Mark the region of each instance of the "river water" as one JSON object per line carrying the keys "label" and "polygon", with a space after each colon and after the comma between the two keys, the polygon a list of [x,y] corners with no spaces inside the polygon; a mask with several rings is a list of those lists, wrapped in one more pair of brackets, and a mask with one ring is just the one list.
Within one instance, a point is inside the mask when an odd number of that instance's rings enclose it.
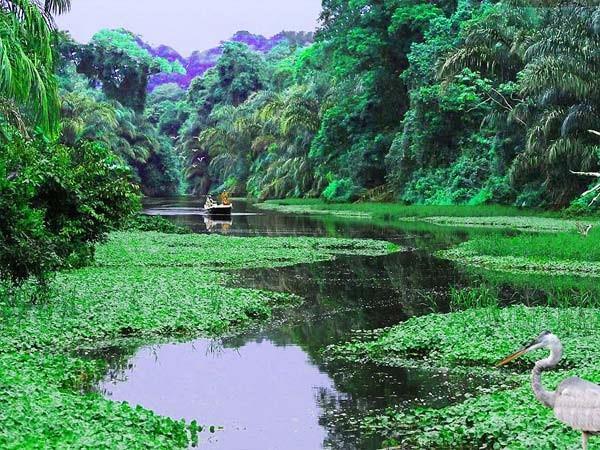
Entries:
{"label": "river water", "polygon": [[404,404],[442,406],[459,400],[479,386],[486,384],[486,380],[455,375],[450,371],[383,367],[329,363],[323,358],[321,350],[326,346],[346,340],[357,330],[368,330],[394,325],[411,316],[447,309],[446,294],[450,286],[464,284],[464,276],[450,263],[431,256],[431,250],[465,239],[459,232],[439,236],[429,231],[414,231],[374,224],[364,219],[355,221],[261,211],[246,202],[236,201],[236,212],[228,222],[211,222],[201,214],[201,201],[187,198],[151,200],[145,204],[145,213],[165,216],[200,233],[214,232],[240,236],[291,236],[298,235],[384,239],[401,245],[409,250],[382,257],[340,257],[333,261],[273,269],[241,271],[235,285],[295,293],[306,299],[301,307],[276,312],[272,321],[240,334],[220,339],[200,339],[186,343],[171,343],[137,348],[113,349],[106,356],[112,367],[97,389],[110,399],[143,406],[161,415],[217,426],[213,433],[203,432],[199,446],[206,449],[249,450],[378,449],[382,441],[362,435],[356,421],[371,411]]}

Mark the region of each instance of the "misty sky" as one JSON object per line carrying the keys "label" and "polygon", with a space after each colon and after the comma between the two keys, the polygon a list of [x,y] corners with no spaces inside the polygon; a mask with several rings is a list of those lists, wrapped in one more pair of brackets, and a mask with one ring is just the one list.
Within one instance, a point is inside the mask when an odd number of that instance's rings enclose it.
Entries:
{"label": "misty sky", "polygon": [[57,18],[59,28],[69,31],[77,41],[86,42],[97,31],[103,28],[124,28],[141,35],[152,44],[167,44],[186,56],[194,50],[203,50],[213,47],[239,30],[245,30],[270,37],[282,30],[301,31],[314,31],[321,6],[321,0],[148,0],[72,0],[72,11]]}

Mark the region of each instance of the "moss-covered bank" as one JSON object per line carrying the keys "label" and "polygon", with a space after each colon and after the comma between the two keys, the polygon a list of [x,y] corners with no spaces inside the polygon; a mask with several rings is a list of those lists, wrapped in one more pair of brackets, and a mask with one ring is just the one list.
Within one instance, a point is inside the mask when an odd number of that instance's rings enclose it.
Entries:
{"label": "moss-covered bank", "polygon": [[340,254],[382,255],[397,249],[391,244],[379,241],[301,238],[237,238],[217,236],[163,234],[154,232],[114,233],[108,242],[98,248],[96,264],[92,267],[58,274],[52,285],[49,299],[40,304],[31,305],[4,294],[0,297],[1,324],[0,335],[0,448],[12,449],[33,448],[124,448],[185,448],[195,436],[196,425],[157,416],[149,411],[106,400],[98,393],[90,392],[89,387],[104,374],[105,364],[100,360],[85,360],[76,356],[82,349],[93,350],[101,348],[118,339],[137,338],[149,343],[157,340],[219,334],[246,326],[253,321],[268,319],[274,307],[299,300],[289,295],[226,286],[234,275],[231,269],[274,267],[331,259]]}

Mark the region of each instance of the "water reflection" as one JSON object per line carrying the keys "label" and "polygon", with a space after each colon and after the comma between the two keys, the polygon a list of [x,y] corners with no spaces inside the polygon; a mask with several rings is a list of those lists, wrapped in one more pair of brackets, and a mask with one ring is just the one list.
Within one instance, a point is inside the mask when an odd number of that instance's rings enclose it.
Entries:
{"label": "water reflection", "polygon": [[[402,404],[425,404],[440,406],[456,400],[487,382],[481,379],[466,379],[451,372],[326,363],[321,351],[325,346],[347,339],[356,329],[372,329],[393,325],[412,315],[447,309],[447,287],[465,282],[451,264],[437,259],[422,251],[407,251],[382,257],[341,257],[334,261],[274,269],[245,271],[239,274],[235,285],[295,293],[305,298],[305,303],[297,308],[277,311],[274,320],[254,330],[220,340],[201,339],[185,344],[167,344],[120,352],[110,361],[111,369],[98,388],[110,398],[142,405],[162,415],[224,426],[223,430],[209,437],[205,433],[202,446],[217,449],[376,449],[381,441],[363,437],[356,424],[358,420],[372,410]],[[341,222],[269,213],[254,213],[250,205],[236,203],[236,211],[245,215],[233,217],[225,232],[244,235],[285,235],[306,234],[386,238],[410,247],[430,232],[393,230],[362,223]],[[207,226],[202,217],[188,212],[194,209],[188,201],[176,200],[171,204],[147,205],[147,209],[166,208],[173,212],[172,219],[203,232],[216,229]],[[444,239],[439,239],[435,245],[444,245]],[[453,234],[449,240],[463,239]]]}
{"label": "water reflection", "polygon": [[268,341],[248,343],[241,348],[225,349],[216,353],[209,350],[211,345],[210,340],[199,340],[192,343],[159,346],[155,355],[151,349],[141,349],[131,361],[132,367],[126,371],[127,383],[104,382],[102,388],[106,395],[115,400],[127,400],[140,404],[160,414],[176,418],[199,419],[201,423],[222,425],[226,429],[210,439],[211,447],[227,449],[281,449],[286,448],[315,449],[320,447],[326,436],[326,431],[318,423],[318,411],[315,407],[315,399],[319,388],[334,389],[329,377],[307,362],[307,355],[298,347],[279,347]]}

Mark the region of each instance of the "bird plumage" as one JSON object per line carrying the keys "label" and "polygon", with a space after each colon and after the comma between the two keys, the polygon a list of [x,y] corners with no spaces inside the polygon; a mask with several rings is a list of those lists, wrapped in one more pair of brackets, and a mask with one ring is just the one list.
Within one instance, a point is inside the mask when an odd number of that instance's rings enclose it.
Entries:
{"label": "bird plumage", "polygon": [[572,377],[561,382],[556,391],[555,398],[554,412],[557,419],[577,430],[596,433],[600,432],[600,386],[577,377]]}

